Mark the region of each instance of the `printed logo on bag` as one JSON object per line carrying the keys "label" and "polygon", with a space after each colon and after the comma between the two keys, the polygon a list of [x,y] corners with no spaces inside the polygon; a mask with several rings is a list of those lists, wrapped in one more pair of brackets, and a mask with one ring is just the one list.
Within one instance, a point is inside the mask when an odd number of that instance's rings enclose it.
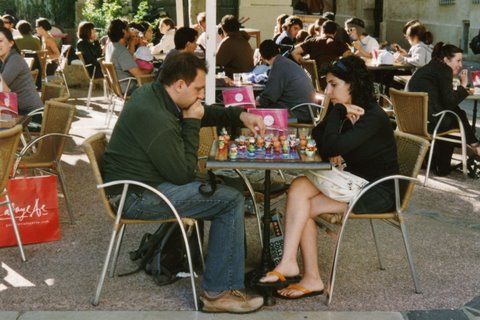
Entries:
{"label": "printed logo on bag", "polygon": [[[41,201],[39,198],[35,198],[33,204],[34,205],[27,204],[23,204],[27,206],[22,207],[15,204],[17,203],[12,203],[15,218],[20,222],[23,222],[24,220],[28,220],[28,218],[33,218],[48,215],[47,207],[45,203],[41,203]],[[10,215],[8,209],[5,209],[0,215],[0,220],[10,220]],[[39,223],[38,221],[34,223]]]}

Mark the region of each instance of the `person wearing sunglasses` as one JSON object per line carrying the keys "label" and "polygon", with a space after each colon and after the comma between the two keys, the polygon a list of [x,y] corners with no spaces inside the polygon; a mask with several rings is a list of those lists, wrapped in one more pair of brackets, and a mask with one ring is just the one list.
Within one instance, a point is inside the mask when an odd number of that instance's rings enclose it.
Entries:
{"label": "person wearing sunglasses", "polygon": [[368,59],[372,59],[372,52],[379,49],[379,45],[377,40],[369,35],[366,31],[364,21],[356,17],[348,19],[345,23],[345,28],[352,41],[352,45],[354,49],[354,54]]}

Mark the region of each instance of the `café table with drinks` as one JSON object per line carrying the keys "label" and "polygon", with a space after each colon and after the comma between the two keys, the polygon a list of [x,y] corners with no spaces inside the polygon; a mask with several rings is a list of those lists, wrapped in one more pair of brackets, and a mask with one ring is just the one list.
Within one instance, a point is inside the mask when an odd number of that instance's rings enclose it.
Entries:
{"label": "caf\u00e9 table with drinks", "polygon": [[[272,268],[272,258],[270,248],[270,227],[271,221],[270,204],[271,170],[331,170],[331,165],[329,161],[323,161],[316,151],[315,141],[308,136],[308,132],[300,130],[298,135],[296,129],[283,129],[269,128],[264,137],[243,135],[231,140],[225,135],[221,135],[213,144],[206,163],[207,169],[229,169],[236,170],[249,169],[264,170],[265,175],[264,196],[263,237],[262,264],[259,271],[258,278]],[[274,304],[271,290],[266,290],[265,295],[265,304],[270,305]]]}

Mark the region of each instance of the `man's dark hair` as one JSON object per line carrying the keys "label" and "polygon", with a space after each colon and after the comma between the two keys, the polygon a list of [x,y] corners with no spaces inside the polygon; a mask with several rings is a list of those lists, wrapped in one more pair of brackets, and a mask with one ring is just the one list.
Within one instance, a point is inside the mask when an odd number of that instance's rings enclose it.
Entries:
{"label": "man's dark hair", "polygon": [[180,27],[175,33],[174,37],[175,49],[178,50],[184,50],[188,42],[195,42],[198,34],[196,30],[192,28],[186,27]]}
{"label": "man's dark hair", "polygon": [[327,11],[323,13],[322,17],[332,21],[335,21],[335,15],[334,13],[330,11]]}
{"label": "man's dark hair", "polygon": [[52,29],[52,27],[48,19],[44,18],[41,17],[41,18],[36,19],[36,27],[41,27],[45,30],[48,31]]}
{"label": "man's dark hair", "polygon": [[206,74],[208,71],[207,66],[205,61],[199,58],[193,54],[185,52],[182,52],[177,54],[173,55],[164,61],[162,65],[162,69],[159,76],[159,81],[164,85],[168,86],[179,80],[184,80],[187,85],[190,85],[195,79],[199,70],[203,70]]}
{"label": "man's dark hair", "polygon": [[283,26],[283,29],[286,30],[290,27],[294,26],[292,25],[297,25],[301,28],[303,28],[303,23],[301,19],[297,16],[289,16],[286,20]]}
{"label": "man's dark hair", "polygon": [[261,55],[264,60],[268,60],[277,55],[281,53],[278,47],[274,41],[270,39],[269,39],[262,41],[262,42],[259,47],[259,50]]}
{"label": "man's dark hair", "polygon": [[24,20],[20,20],[17,24],[16,27],[19,32],[23,35],[27,35],[31,33],[32,32],[32,28],[30,23],[28,21]]}
{"label": "man's dark hair", "polygon": [[237,18],[233,15],[226,15],[222,18],[221,22],[221,26],[222,28],[226,33],[235,32],[239,31],[241,25]]}
{"label": "man's dark hair", "polygon": [[125,29],[128,27],[128,23],[126,21],[119,19],[114,19],[109,23],[107,34],[111,42],[119,42],[124,36]]}
{"label": "man's dark hair", "polygon": [[323,32],[326,34],[330,34],[333,35],[336,33],[337,29],[337,25],[334,21],[330,20],[326,20],[322,25]]}

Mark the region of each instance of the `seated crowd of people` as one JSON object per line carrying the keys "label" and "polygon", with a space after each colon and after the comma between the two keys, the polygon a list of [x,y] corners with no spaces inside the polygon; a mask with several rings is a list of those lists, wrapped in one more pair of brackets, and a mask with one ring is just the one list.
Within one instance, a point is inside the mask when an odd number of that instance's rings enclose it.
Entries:
{"label": "seated crowd of people", "polygon": [[[203,311],[242,313],[251,312],[263,307],[263,297],[245,292],[245,269],[244,194],[233,187],[221,183],[209,197],[198,192],[202,182],[195,177],[200,128],[206,126],[229,127],[247,126],[253,134],[264,135],[266,128],[262,118],[241,108],[204,105],[206,76],[208,68],[202,54],[205,47],[205,14],[201,13],[196,26],[177,28],[172,18],[161,19],[159,25],[161,40],[153,44],[152,27],[147,23],[130,23],[121,19],[114,19],[109,23],[106,41],[99,41],[93,22],[81,22],[78,27],[76,50],[82,52],[91,76],[102,77],[99,57],[113,64],[119,79],[157,73],[156,80],[146,86],[121,87],[131,95],[118,118],[103,159],[103,177],[105,182],[130,179],[144,182],[156,188],[167,196],[181,215],[211,222],[205,268],[202,280],[202,295]],[[328,115],[311,131],[321,158],[333,163],[346,165],[346,170],[371,182],[399,172],[394,134],[390,119],[376,101],[374,81],[366,62],[376,57],[380,48],[378,41],[367,33],[365,22],[355,17],[348,19],[343,27],[337,24],[333,13],[327,12],[304,34],[302,20],[295,16],[280,15],[273,37],[262,42],[256,55],[239,20],[233,15],[224,15],[219,25],[216,63],[230,79],[236,73],[248,73],[254,69],[256,59],[269,67],[268,81],[256,100],[257,107],[290,109],[301,103],[314,103],[316,90],[310,77],[301,66],[302,60],[311,59],[316,62],[323,92],[330,100]],[[259,280],[261,286],[291,285],[276,291],[282,298],[295,299],[322,294],[325,288],[318,266],[315,217],[328,213],[344,213],[348,204],[325,196],[306,176],[298,176],[290,185],[286,203],[285,230],[283,257],[278,265]],[[419,20],[407,22],[403,32],[411,47],[407,50],[396,43],[389,45],[396,62],[414,65],[413,74],[405,90],[427,92],[429,97],[429,131],[439,120],[432,115],[443,110],[450,110],[459,116],[466,130],[467,142],[472,153],[480,156],[480,145],[464,111],[457,105],[471,93],[467,73],[462,68],[463,50],[453,45],[439,42],[434,45],[432,35]],[[18,31],[13,29],[9,17],[4,17],[0,32],[0,48],[2,90],[17,92],[20,115],[42,106],[27,64],[20,54],[22,50],[46,49],[53,69],[60,53],[57,43],[49,31],[52,27],[46,18],[36,19],[37,37],[32,35],[31,25],[23,19],[16,24]],[[131,219],[162,219],[169,217],[167,205],[160,203],[148,192],[139,193],[134,190],[127,195],[124,217]],[[354,209],[357,214],[389,211],[395,206],[394,184],[385,183],[369,190]],[[449,174],[453,147],[451,143],[438,142],[433,157],[433,168],[438,176]],[[298,109],[292,112],[299,122],[311,123],[310,113]],[[456,126],[454,119],[447,119],[441,129],[446,131]],[[122,190],[107,189],[110,199],[117,199]],[[300,247],[304,266],[302,272],[296,257]],[[451,85],[456,75],[460,81],[456,89]],[[156,57],[161,57],[162,64],[155,64]]]}

